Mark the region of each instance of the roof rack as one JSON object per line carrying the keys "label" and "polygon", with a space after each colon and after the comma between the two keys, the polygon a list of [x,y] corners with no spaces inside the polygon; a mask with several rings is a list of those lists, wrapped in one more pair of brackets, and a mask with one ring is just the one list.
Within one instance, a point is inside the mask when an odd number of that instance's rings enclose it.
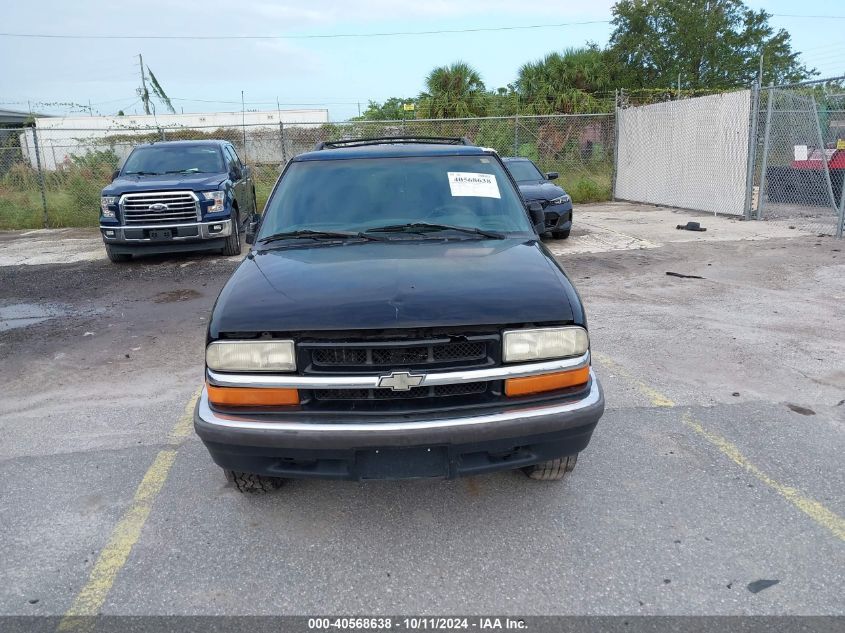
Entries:
{"label": "roof rack", "polygon": [[315,146],[315,151],[345,147],[354,147],[387,144],[435,144],[458,145],[474,145],[467,137],[436,137],[414,136],[395,136],[391,137],[381,137],[354,139],[327,141],[318,142]]}

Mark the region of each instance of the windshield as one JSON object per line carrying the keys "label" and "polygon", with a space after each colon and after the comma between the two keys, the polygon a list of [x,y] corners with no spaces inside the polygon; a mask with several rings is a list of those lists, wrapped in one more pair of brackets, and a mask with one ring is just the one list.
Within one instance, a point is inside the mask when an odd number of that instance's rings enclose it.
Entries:
{"label": "windshield", "polygon": [[136,148],[128,158],[121,173],[128,175],[133,174],[157,174],[186,172],[203,173],[220,173],[224,171],[222,159],[219,149],[213,146],[187,145],[183,146],[146,146]]}
{"label": "windshield", "polygon": [[508,161],[506,164],[507,168],[517,182],[544,180],[544,176],[531,161],[524,160],[518,161]]}
{"label": "windshield", "polygon": [[380,227],[422,222],[473,228],[500,233],[531,233],[531,227],[520,198],[496,159],[488,156],[439,156],[424,157],[333,160],[295,162],[290,166],[267,204],[259,239],[279,233],[307,229],[326,231],[363,231]]}

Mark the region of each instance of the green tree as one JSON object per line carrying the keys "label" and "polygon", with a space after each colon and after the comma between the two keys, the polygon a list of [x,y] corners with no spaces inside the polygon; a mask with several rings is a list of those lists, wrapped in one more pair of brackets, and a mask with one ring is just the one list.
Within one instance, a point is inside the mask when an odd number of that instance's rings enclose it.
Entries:
{"label": "green tree", "polygon": [[390,97],[382,103],[376,101],[370,100],[366,109],[360,117],[356,117],[352,120],[363,120],[367,121],[382,120],[401,120],[404,118],[414,118],[414,111],[405,112],[404,108],[404,104],[409,103],[416,103],[416,99],[412,98],[404,98]]}
{"label": "green tree", "polygon": [[596,93],[608,91],[611,85],[611,73],[608,63],[608,56],[595,45],[585,47],[565,49],[562,53],[554,52],[537,61],[524,64],[519,70],[516,86],[524,112],[538,114],[588,112],[599,112],[608,109],[607,100],[597,98]]}
{"label": "green tree", "polygon": [[619,0],[613,8],[613,30],[608,48],[619,84],[631,88],[658,88],[676,84],[679,73],[685,89],[722,88],[748,85],[756,77],[761,53],[764,60],[763,81],[777,83],[798,81],[818,73],[803,66],[798,59],[798,53],[792,50],[789,33],[782,29],[776,31],[768,22],[771,15],[763,10],[751,10],[740,0]]}
{"label": "green tree", "polygon": [[418,103],[418,117],[423,118],[445,118],[483,116],[486,112],[488,94],[479,73],[466,63],[459,61],[450,65],[434,68],[425,79],[426,92],[421,93]]}

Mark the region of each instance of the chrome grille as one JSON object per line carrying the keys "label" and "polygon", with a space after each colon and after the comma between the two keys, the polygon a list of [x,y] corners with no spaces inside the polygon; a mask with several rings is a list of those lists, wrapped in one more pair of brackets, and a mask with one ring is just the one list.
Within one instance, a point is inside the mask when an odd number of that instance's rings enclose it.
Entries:
{"label": "chrome grille", "polygon": [[[139,225],[162,225],[175,224],[198,221],[201,217],[198,197],[191,191],[167,191],[165,192],[149,192],[124,194],[121,198],[119,203],[124,226]],[[150,208],[163,204],[163,208]]]}

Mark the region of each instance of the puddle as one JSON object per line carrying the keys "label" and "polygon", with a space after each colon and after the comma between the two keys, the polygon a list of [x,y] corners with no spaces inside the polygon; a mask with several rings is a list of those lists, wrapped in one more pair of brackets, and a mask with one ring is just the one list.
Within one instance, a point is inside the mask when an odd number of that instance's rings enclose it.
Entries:
{"label": "puddle", "polygon": [[46,321],[50,319],[65,315],[65,311],[55,306],[42,305],[36,304],[21,303],[4,306],[0,306],[0,332],[25,327]]}

